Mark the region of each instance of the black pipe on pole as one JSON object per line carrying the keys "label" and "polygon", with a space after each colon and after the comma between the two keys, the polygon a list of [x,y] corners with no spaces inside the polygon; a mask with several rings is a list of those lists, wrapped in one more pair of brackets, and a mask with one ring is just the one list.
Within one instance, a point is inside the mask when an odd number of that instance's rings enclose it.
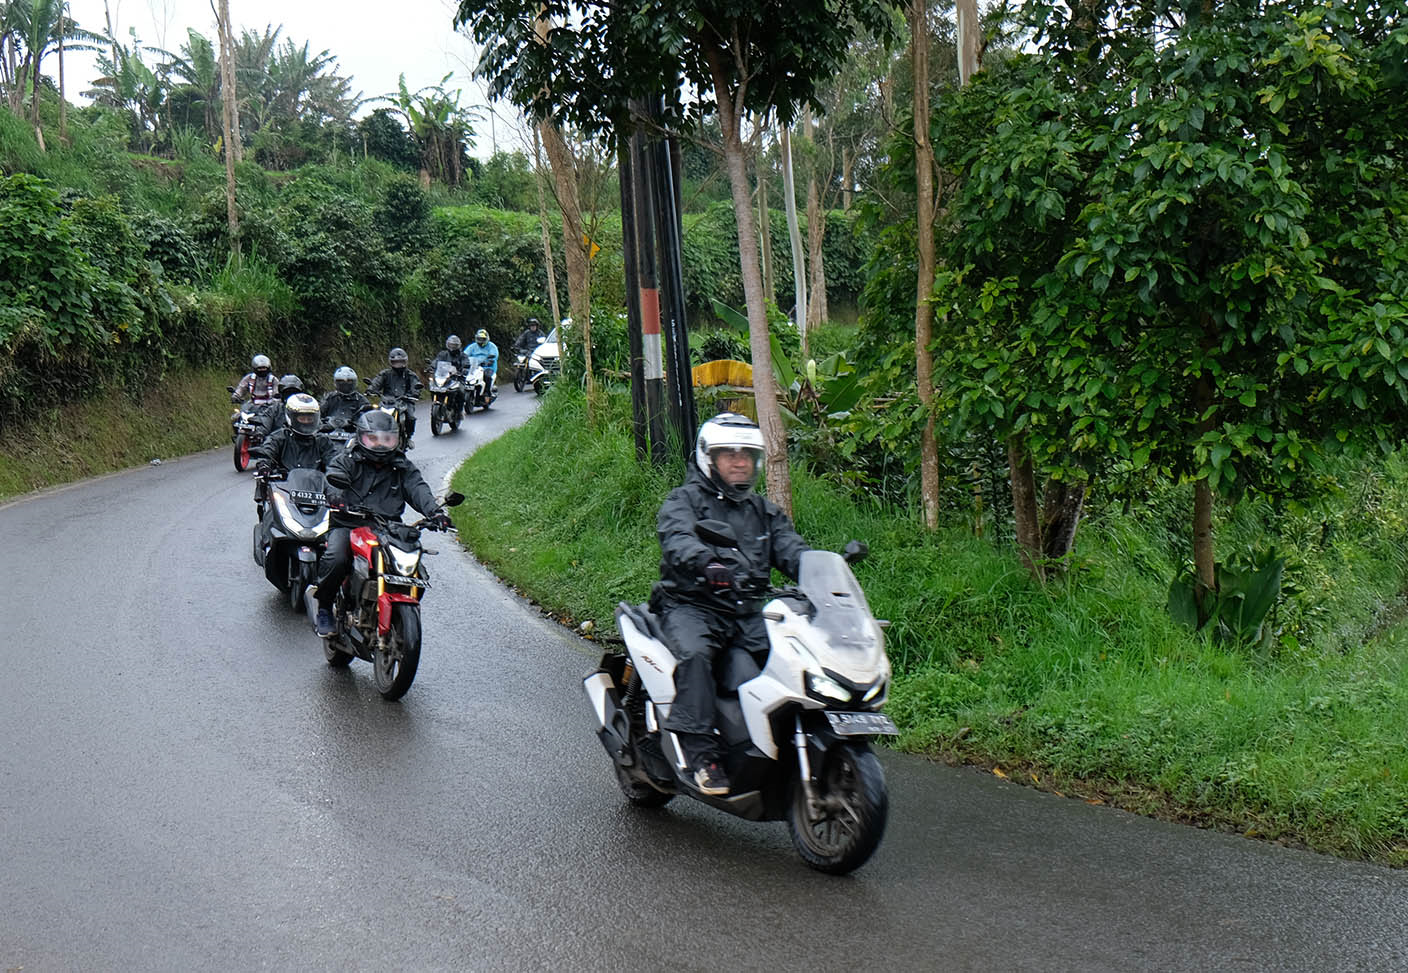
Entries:
{"label": "black pipe on pole", "polygon": [[662,323],[668,346],[667,372],[670,414],[686,463],[693,452],[697,415],[693,391],[682,269],[682,228],[678,188],[678,172],[673,164],[671,140],[660,139],[653,146],[658,235],[660,247],[660,280],[663,303]]}
{"label": "black pipe on pole", "polygon": [[667,462],[668,453],[664,411],[665,403],[663,342],[661,332],[661,311],[656,259],[656,209],[654,203],[654,181],[644,135],[637,135],[633,140],[632,164],[634,196],[634,215],[637,263],[637,283],[636,298],[640,312],[647,428],[651,458],[657,465]]}
{"label": "black pipe on pole", "polygon": [[645,460],[649,454],[647,427],[643,349],[637,268],[637,244],[634,200],[635,196],[633,154],[637,136],[632,135],[629,139],[622,140],[618,149],[618,165],[621,208],[623,261],[625,277],[630,357],[631,391],[634,441],[638,460]]}

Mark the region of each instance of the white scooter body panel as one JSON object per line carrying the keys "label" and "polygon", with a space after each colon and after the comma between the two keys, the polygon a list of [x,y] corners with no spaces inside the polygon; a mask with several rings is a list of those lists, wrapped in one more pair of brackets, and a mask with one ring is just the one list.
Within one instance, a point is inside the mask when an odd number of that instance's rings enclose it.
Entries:
{"label": "white scooter body panel", "polygon": [[660,707],[672,703],[675,692],[673,673],[676,666],[676,660],[673,654],[664,644],[638,629],[628,616],[622,615],[617,622],[633,663],[651,699]]}

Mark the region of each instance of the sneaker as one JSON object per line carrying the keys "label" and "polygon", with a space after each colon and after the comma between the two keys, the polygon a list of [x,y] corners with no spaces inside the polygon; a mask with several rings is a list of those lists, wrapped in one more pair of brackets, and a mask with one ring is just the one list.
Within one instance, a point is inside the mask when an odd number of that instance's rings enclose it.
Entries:
{"label": "sneaker", "polygon": [[710,761],[699,766],[695,771],[693,777],[694,784],[701,794],[714,796],[727,794],[730,789],[729,780],[720,765],[716,762]]}
{"label": "sneaker", "polygon": [[326,608],[320,608],[317,613],[315,624],[315,631],[319,638],[330,638],[335,632],[335,626],[333,616],[331,610]]}

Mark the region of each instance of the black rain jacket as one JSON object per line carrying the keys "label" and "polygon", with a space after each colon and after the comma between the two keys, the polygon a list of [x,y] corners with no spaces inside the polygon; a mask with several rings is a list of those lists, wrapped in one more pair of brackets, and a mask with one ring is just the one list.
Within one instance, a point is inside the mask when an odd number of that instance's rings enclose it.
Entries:
{"label": "black rain jacket", "polygon": [[368,398],[360,392],[345,393],[334,391],[325,396],[321,404],[320,412],[323,420],[339,428],[351,425],[359,414],[371,405]]}
{"label": "black rain jacket", "polygon": [[313,469],[326,472],[335,455],[335,445],[326,434],[318,433],[311,437],[296,435],[286,426],[276,430],[250,452],[251,457],[258,460],[266,460],[283,469]]}
{"label": "black rain jacket", "polygon": [[384,399],[397,398],[419,399],[423,387],[419,378],[413,370],[408,367],[398,376],[396,369],[389,367],[380,372],[372,379],[368,388],[369,394],[378,394]]}
{"label": "black rain jacket", "polygon": [[[336,455],[327,469],[329,501],[339,501],[351,508],[367,508],[395,521],[400,518],[407,502],[423,515],[429,517],[441,511],[432,491],[417,468],[401,453],[395,453],[384,463],[374,463],[366,459],[359,448],[355,446]],[[339,523],[361,523],[360,518],[343,516],[334,516]]]}
{"label": "black rain jacket", "polygon": [[[750,589],[765,590],[774,567],[793,580],[797,579],[802,554],[810,548],[781,509],[755,491],[738,500],[731,498],[691,462],[685,484],[670,491],[657,516],[657,530],[662,552],[660,571],[662,582],[657,587],[659,595],[705,604],[721,610],[728,610],[702,576],[706,565],[715,561],[735,567],[737,580]],[[708,546],[694,534],[694,525],[706,518],[730,523],[739,539],[743,560],[736,553]]]}

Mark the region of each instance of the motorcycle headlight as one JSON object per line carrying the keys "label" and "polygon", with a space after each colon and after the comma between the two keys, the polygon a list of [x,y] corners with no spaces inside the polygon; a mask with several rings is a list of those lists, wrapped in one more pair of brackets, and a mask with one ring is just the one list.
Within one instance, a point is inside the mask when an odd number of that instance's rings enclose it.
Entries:
{"label": "motorcycle headlight", "polygon": [[389,545],[384,548],[389,551],[397,573],[406,577],[414,577],[420,558],[420,553],[416,551],[403,551],[393,546]]}

